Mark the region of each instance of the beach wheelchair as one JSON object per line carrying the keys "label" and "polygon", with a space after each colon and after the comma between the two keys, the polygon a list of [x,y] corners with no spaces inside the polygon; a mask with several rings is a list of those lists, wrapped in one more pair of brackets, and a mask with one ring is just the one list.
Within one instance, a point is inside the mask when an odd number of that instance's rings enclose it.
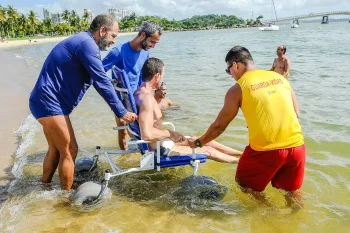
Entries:
{"label": "beach wheelchair", "polygon": [[[91,206],[96,205],[100,202],[102,197],[109,191],[108,184],[109,180],[114,177],[130,173],[151,170],[155,170],[159,171],[163,168],[182,166],[189,165],[193,168],[193,175],[183,183],[188,188],[192,181],[203,185],[214,185],[218,183],[210,177],[202,176],[197,176],[200,163],[205,163],[207,158],[206,154],[197,154],[193,148],[192,154],[177,156],[161,156],[161,141],[156,141],[156,151],[150,151],[148,145],[149,141],[142,140],[139,125],[136,121],[125,126],[119,127],[114,127],[115,130],[120,130],[127,129],[131,138],[127,143],[129,150],[104,150],[97,146],[95,156],[91,157],[82,157],[76,160],[75,172],[76,176],[86,173],[91,173],[97,167],[97,163],[99,156],[104,155],[111,168],[106,170],[100,185],[90,181],[84,183],[78,187],[73,197],[74,201],[79,204],[85,204]],[[134,97],[130,87],[129,80],[125,71],[113,66],[112,73],[112,81],[118,96],[128,111],[138,114],[138,112]],[[111,156],[121,156],[131,153],[140,153],[141,157],[140,162],[138,167],[123,169],[117,164],[113,162]],[[175,131],[175,126],[169,122],[162,123]]]}

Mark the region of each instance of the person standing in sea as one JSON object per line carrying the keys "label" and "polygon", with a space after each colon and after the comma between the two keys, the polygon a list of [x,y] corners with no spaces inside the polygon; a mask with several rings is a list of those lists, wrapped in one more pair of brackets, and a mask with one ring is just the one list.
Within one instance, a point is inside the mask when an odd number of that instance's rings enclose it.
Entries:
{"label": "person standing in sea", "polygon": [[270,181],[275,188],[287,191],[285,196],[288,206],[302,207],[302,195],[299,190],[303,183],[305,167],[305,148],[302,130],[298,120],[299,110],[295,94],[287,79],[275,72],[256,69],[252,56],[246,48],[239,46],[234,46],[227,54],[225,60],[227,67],[226,72],[237,81],[226,93],[224,105],[216,119],[210,126],[203,136],[196,138],[188,139],[189,146],[193,148],[200,147],[213,140],[223,133],[229,124],[236,116],[240,108],[248,125],[249,137],[249,143],[239,160],[236,173],[236,180],[243,192],[248,192],[258,199],[265,200],[263,192]]}
{"label": "person standing in sea", "polygon": [[272,66],[271,71],[274,71],[280,74],[286,78],[288,78],[290,75],[290,61],[288,57],[285,54],[287,50],[286,46],[284,45],[279,45],[276,51],[278,58],[275,59]]}
{"label": "person standing in sea", "polygon": [[95,17],[88,30],[77,34],[66,39],[61,42],[54,47],[48,56],[45,61],[33,90],[30,95],[29,102],[30,111],[42,126],[48,145],[48,149],[43,164],[43,171],[42,182],[46,184],[50,183],[54,174],[58,167],[61,186],[63,190],[70,190],[72,186],[74,173],[74,165],[78,150],[78,146],[70,119],[69,115],[81,100],[90,86],[93,85],[97,91],[105,100],[115,114],[126,122],[133,122],[137,117],[134,113],[128,112],[118,98],[110,79],[106,74],[101,59],[100,50],[105,50],[115,42],[119,29],[117,21],[110,14],[103,14]]}
{"label": "person standing in sea", "polygon": [[[151,20],[143,22],[140,28],[138,34],[135,38],[130,41],[124,43],[113,48],[102,61],[105,71],[111,70],[114,65],[120,69],[125,70],[129,79],[130,85],[133,92],[141,85],[141,70],[145,62],[150,56],[150,49],[155,47],[160,41],[162,33],[162,29],[158,24]],[[126,139],[128,134],[126,129],[122,130],[118,130],[118,143],[121,150],[127,150]],[[125,122],[120,120],[119,116],[115,116],[115,119],[117,126],[126,126]]]}

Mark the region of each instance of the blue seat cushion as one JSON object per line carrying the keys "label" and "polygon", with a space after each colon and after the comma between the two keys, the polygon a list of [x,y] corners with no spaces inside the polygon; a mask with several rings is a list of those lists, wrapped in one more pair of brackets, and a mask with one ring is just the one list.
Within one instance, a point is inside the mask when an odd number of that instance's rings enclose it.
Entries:
{"label": "blue seat cushion", "polygon": [[[184,155],[180,156],[161,156],[160,159],[160,167],[163,168],[181,166],[186,165],[190,165],[192,160],[192,155]],[[206,162],[207,155],[203,154],[196,154],[196,155],[195,159],[200,161],[200,163],[202,163]],[[155,155],[155,167],[154,167],[156,170],[156,164],[157,158]]]}

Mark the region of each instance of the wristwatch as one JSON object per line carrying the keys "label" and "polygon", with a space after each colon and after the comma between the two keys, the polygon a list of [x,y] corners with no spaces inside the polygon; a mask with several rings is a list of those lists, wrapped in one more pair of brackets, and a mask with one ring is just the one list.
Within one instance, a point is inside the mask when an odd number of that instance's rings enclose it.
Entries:
{"label": "wristwatch", "polygon": [[194,142],[196,147],[202,147],[202,145],[200,141],[198,140],[200,139],[196,139]]}

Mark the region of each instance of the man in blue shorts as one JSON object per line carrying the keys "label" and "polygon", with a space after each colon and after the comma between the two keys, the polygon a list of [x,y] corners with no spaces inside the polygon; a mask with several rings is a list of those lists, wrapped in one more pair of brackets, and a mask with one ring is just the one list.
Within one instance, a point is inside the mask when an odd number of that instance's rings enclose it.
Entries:
{"label": "man in blue shorts", "polygon": [[[121,69],[125,70],[130,80],[130,85],[133,92],[140,86],[141,82],[141,70],[145,62],[149,57],[150,54],[149,49],[154,48],[159,41],[162,34],[162,30],[160,26],[153,21],[145,21],[141,26],[139,30],[138,34],[134,39],[130,41],[120,45],[113,48],[103,60],[102,62],[106,71],[110,70],[114,65]],[[118,141],[120,149],[127,150],[126,140],[127,134],[127,129],[123,130],[118,130]],[[121,121],[119,117],[116,114],[115,118],[118,126],[122,126],[126,125],[124,121]]]}
{"label": "man in blue shorts", "polygon": [[89,87],[93,85],[98,92],[110,106],[115,115],[127,122],[131,122],[135,120],[137,116],[133,113],[127,111],[118,98],[111,82],[104,70],[101,59],[100,50],[105,50],[114,42],[119,30],[118,24],[112,16],[107,14],[97,15],[92,22],[88,31],[79,33],[62,41],[54,47],[44,62],[43,66],[29,100],[29,106],[32,114],[41,124],[49,146],[43,165],[43,172],[42,183],[50,183],[55,172],[58,166],[61,187],[66,190],[70,190],[72,186],[74,173],[74,165],[78,150],[78,147],[72,126],[69,115],[83,97]]}

